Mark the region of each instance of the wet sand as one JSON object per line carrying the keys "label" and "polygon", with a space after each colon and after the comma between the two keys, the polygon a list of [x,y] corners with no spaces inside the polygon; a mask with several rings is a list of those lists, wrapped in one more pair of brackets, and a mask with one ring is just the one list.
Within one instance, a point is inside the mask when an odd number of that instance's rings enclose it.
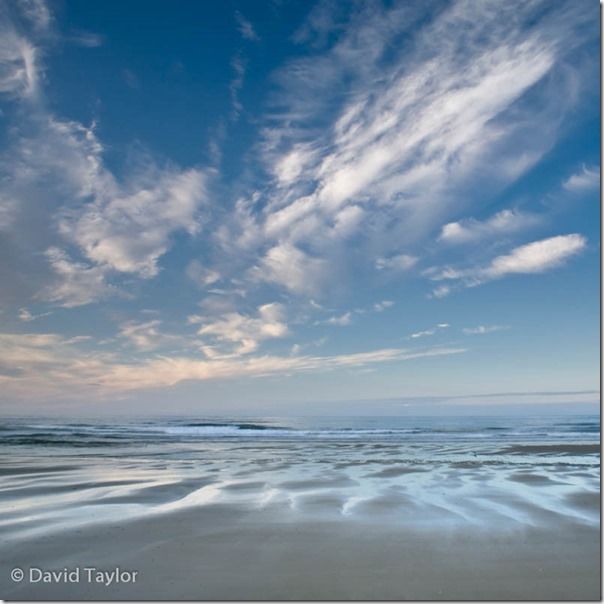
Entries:
{"label": "wet sand", "polygon": [[2,593],[6,599],[83,599],[320,600],[401,600],[442,599],[599,600],[599,535],[589,527],[564,521],[548,528],[518,527],[493,532],[463,527],[435,530],[420,530],[362,517],[317,522],[293,520],[290,514],[278,509],[250,510],[241,506],[210,505],[123,523],[114,523],[66,531],[58,535],[34,538],[13,548],[2,548],[1,566],[56,568],[94,567],[102,569],[120,568],[140,571],[136,583],[106,586],[94,584],[3,584]]}
{"label": "wet sand", "polygon": [[[93,450],[22,450],[0,465],[0,597],[10,600],[158,599],[229,600],[600,600],[599,523],[599,460],[596,452],[572,444],[534,447],[485,444],[390,444],[377,446],[372,442],[207,442]],[[29,569],[68,570],[90,568],[138,571],[136,583],[96,584],[80,576],[79,582],[31,583]],[[25,570],[25,580],[15,583],[8,575],[15,566]]]}

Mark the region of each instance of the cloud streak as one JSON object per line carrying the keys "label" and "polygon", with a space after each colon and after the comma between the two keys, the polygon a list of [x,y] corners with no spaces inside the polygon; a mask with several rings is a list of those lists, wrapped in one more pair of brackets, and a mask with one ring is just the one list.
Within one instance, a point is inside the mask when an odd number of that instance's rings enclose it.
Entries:
{"label": "cloud streak", "polygon": [[403,349],[397,348],[381,349],[350,354],[285,356],[264,355],[239,358],[221,357],[205,360],[189,357],[150,357],[138,362],[125,362],[113,354],[89,353],[79,346],[80,338],[67,339],[55,334],[0,334],[0,381],[6,396],[18,398],[33,396],[41,399],[59,396],[63,398],[78,397],[86,392],[100,399],[118,394],[132,393],[141,390],[169,387],[184,381],[201,381],[279,375],[290,373],[324,372],[383,363],[396,363],[417,359],[461,354],[466,350],[462,348]]}
{"label": "cloud streak", "polygon": [[[510,253],[495,257],[487,266],[459,269],[449,267],[428,269],[424,274],[434,281],[445,281],[460,282],[469,287],[474,286],[515,274],[536,274],[545,272],[564,265],[569,259],[583,251],[587,244],[586,238],[578,234],[571,234],[557,236],[523,245],[515,248]],[[449,294],[450,289],[445,289],[443,295]]]}
{"label": "cloud streak", "polygon": [[600,185],[600,172],[597,166],[588,167],[584,165],[581,170],[571,175],[563,184],[563,188],[568,191],[574,193],[582,193],[597,190]]}
{"label": "cloud streak", "polygon": [[251,22],[239,11],[235,11],[235,18],[237,22],[238,26],[238,30],[241,35],[245,40],[252,41],[259,41],[260,39],[253,26]]}
{"label": "cloud streak", "polygon": [[442,228],[439,240],[450,244],[458,244],[475,243],[479,241],[528,229],[539,224],[542,219],[536,215],[523,213],[516,210],[504,209],[484,221],[481,221],[471,218],[445,224]]}
{"label": "cloud streak", "polygon": [[432,328],[425,330],[413,333],[408,336],[409,339],[415,339],[422,338],[434,335],[439,331],[450,327],[450,325],[446,323],[439,323]]}
{"label": "cloud streak", "polygon": [[479,325],[479,326],[468,328],[463,328],[462,332],[467,335],[483,335],[491,333],[498,331],[505,330],[509,329],[509,326],[493,325]]}

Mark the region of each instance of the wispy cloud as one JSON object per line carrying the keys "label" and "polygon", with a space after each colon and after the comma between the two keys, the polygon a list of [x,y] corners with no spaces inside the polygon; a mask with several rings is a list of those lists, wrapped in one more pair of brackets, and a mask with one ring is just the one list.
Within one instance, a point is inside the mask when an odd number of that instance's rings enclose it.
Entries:
{"label": "wispy cloud", "polygon": [[479,326],[468,328],[463,328],[462,332],[467,335],[482,335],[498,331],[505,330],[509,329],[509,326],[495,325],[479,325]]}
{"label": "wispy cloud", "polygon": [[101,172],[97,174],[99,187],[95,187],[96,198],[94,202],[73,210],[65,210],[58,229],[64,237],[77,245],[89,260],[117,271],[137,274],[144,278],[156,276],[159,270],[157,262],[170,246],[170,239],[174,232],[183,231],[192,234],[199,231],[198,212],[206,197],[207,175],[198,170],[192,169],[184,171],[150,167],[149,172],[142,175],[140,184],[135,181],[123,187],[119,186],[109,173]]}
{"label": "wispy cloud", "polygon": [[[3,190],[0,196],[0,229],[19,229],[21,239],[28,242],[28,254],[39,260],[31,261],[40,289],[36,298],[69,307],[87,304],[119,291],[111,282],[119,274],[135,275],[144,279],[156,276],[159,272],[158,261],[172,245],[175,233],[197,234],[200,228],[200,209],[207,199],[211,170],[198,168],[182,169],[172,164],[159,165],[148,155],[141,154],[133,164],[135,168],[122,171],[119,179],[107,166],[104,159],[105,147],[97,135],[95,124],[88,126],[61,118],[51,113],[38,84],[43,46],[49,39],[52,17],[48,5],[41,0],[22,0],[0,14],[0,92],[27,105],[23,110],[14,113],[7,145],[0,162]],[[99,40],[89,37],[81,43],[89,46],[96,45]],[[47,268],[39,266],[40,259],[47,259]],[[19,274],[11,281],[18,283],[22,280]],[[21,243],[12,237],[13,245],[19,247]]]}
{"label": "wispy cloud", "polygon": [[326,282],[328,273],[328,265],[325,259],[308,254],[291,243],[280,243],[271,248],[263,258],[259,266],[254,267],[250,270],[250,274],[255,280],[280,284],[295,293],[311,295],[317,295],[320,291],[322,285]]}
{"label": "wispy cloud", "polygon": [[192,260],[187,267],[186,272],[187,275],[192,282],[201,287],[207,287],[219,281],[221,277],[217,271],[203,266],[198,260]]}
{"label": "wispy cloud", "polygon": [[150,351],[155,350],[165,345],[174,344],[183,340],[183,338],[175,335],[162,332],[160,328],[162,321],[158,319],[142,322],[132,321],[128,321],[121,324],[119,328],[118,338],[126,342],[138,350],[143,351]]}
{"label": "wispy cloud", "polygon": [[245,315],[235,312],[228,313],[215,320],[210,320],[202,316],[193,315],[189,317],[189,323],[200,323],[201,325],[197,333],[201,337],[208,336],[212,338],[218,343],[234,344],[234,348],[220,352],[216,352],[216,348],[210,346],[204,349],[213,357],[219,354],[232,355],[239,355],[251,353],[257,349],[259,342],[269,339],[282,338],[287,335],[289,331],[285,319],[285,307],[277,302],[258,306],[256,316]]}
{"label": "wispy cloud", "polygon": [[498,236],[525,230],[540,223],[543,219],[537,215],[524,213],[514,210],[505,209],[499,212],[484,221],[481,221],[471,218],[445,224],[442,228],[439,238],[443,242],[454,244],[472,243]]}
{"label": "wispy cloud", "polygon": [[130,88],[134,90],[138,90],[141,86],[139,77],[135,72],[128,68],[123,68],[121,74],[122,78],[126,85]]}
{"label": "wispy cloud", "polygon": [[[585,249],[587,242],[585,238],[578,234],[569,234],[549,238],[523,245],[513,249],[510,253],[496,257],[486,266],[459,269],[450,267],[440,268],[433,267],[423,273],[434,281],[446,281],[459,282],[469,287],[474,286],[514,274],[533,274],[545,272],[561,266],[569,259]],[[442,293],[446,295],[451,290],[446,290]]]}
{"label": "wispy cloud", "polygon": [[573,193],[579,193],[589,191],[598,190],[600,183],[600,169],[596,166],[592,166],[588,167],[584,165],[579,171],[571,175],[563,184],[564,189]]}
{"label": "wispy cloud", "polygon": [[373,306],[373,310],[378,313],[382,312],[387,309],[393,307],[395,304],[395,302],[391,300],[384,300],[382,301],[374,304]]}
{"label": "wispy cloud", "polygon": [[253,26],[251,22],[239,11],[235,11],[235,18],[237,22],[239,32],[244,39],[250,41],[259,41],[260,39]]}
{"label": "wispy cloud", "polygon": [[450,327],[449,323],[440,323],[429,329],[413,333],[408,336],[411,339],[416,339],[434,335],[439,331]]}
{"label": "wispy cloud", "polygon": [[447,285],[442,285],[433,289],[431,293],[427,296],[429,297],[438,299],[447,297],[451,292],[451,287]]}
{"label": "wispy cloud", "polygon": [[0,47],[0,93],[12,97],[31,98],[36,94],[38,82],[37,50],[28,40],[18,35],[15,30],[4,27],[0,29],[0,36],[2,40]]}
{"label": "wispy cloud", "polygon": [[325,372],[350,367],[362,367],[371,365],[458,354],[465,352],[464,348],[436,348],[416,350],[393,348],[348,354],[331,355],[273,356],[218,357],[206,360],[189,357],[150,357],[137,362],[124,362],[116,354],[85,351],[79,344],[88,342],[87,338],[65,338],[55,334],[0,334],[0,383],[6,396],[20,398],[24,397],[51,398],[56,396],[77,398],[86,392],[99,398],[146,389],[168,387],[186,380],[202,381],[243,377],[259,377],[287,373]]}
{"label": "wispy cloud", "polygon": [[352,322],[352,312],[347,312],[339,316],[333,316],[329,318],[322,322],[329,325],[342,326],[349,326]]}
{"label": "wispy cloud", "polygon": [[232,78],[229,86],[229,90],[231,98],[231,104],[232,108],[231,117],[233,121],[236,121],[239,117],[243,109],[243,106],[239,98],[239,94],[243,86],[246,72],[246,63],[240,55],[236,55],[231,62],[231,67],[233,71],[233,78]]}
{"label": "wispy cloud", "polygon": [[52,312],[45,312],[37,314],[33,314],[26,308],[20,308],[18,315],[19,319],[24,322],[30,322],[38,319],[52,314]]}
{"label": "wispy cloud", "polygon": [[106,282],[107,269],[102,266],[96,266],[73,261],[65,252],[55,247],[50,247],[45,254],[52,269],[58,280],[43,289],[37,294],[37,298],[45,301],[54,303],[67,308],[71,308],[95,302],[107,297],[115,292],[113,287]]}
{"label": "wispy cloud", "polygon": [[378,270],[406,271],[417,264],[418,258],[407,254],[398,254],[400,255],[395,255],[388,258],[378,258],[375,263],[376,270]]}
{"label": "wispy cloud", "polygon": [[44,0],[17,0],[16,4],[22,13],[24,17],[30,21],[35,29],[39,31],[43,31],[49,28],[52,20],[52,16],[47,4]]}
{"label": "wispy cloud", "polygon": [[[150,279],[159,273],[158,260],[169,249],[173,235],[178,232],[193,234],[200,230],[199,211],[207,197],[209,172],[197,169],[181,170],[172,166],[161,168],[148,161],[137,173],[129,174],[126,182],[120,183],[104,165],[103,157],[104,147],[98,139],[93,126],[86,127],[76,122],[63,121],[43,113],[36,118],[33,133],[18,138],[13,147],[10,161],[3,165],[11,177],[5,193],[20,200],[19,206],[12,208],[11,222],[37,207],[48,216],[49,222],[56,230],[44,234],[39,243],[52,241],[45,254],[57,282],[40,294],[43,299],[69,306],[85,304],[105,296],[115,290],[107,285],[107,278],[113,273],[127,273]],[[83,257],[77,260],[63,248],[67,244],[74,246]],[[26,232],[29,227],[26,223],[21,231]],[[57,199],[63,203],[57,208]]]}
{"label": "wispy cloud", "polygon": [[96,48],[102,46],[105,40],[102,35],[94,32],[82,30],[75,30],[67,38],[70,42],[78,46],[89,48]]}
{"label": "wispy cloud", "polygon": [[[260,190],[255,202],[238,202],[228,221],[216,232],[221,242],[227,241],[226,255],[262,258],[248,274],[256,283],[267,281],[303,296],[316,296],[337,275],[342,288],[349,276],[362,271],[366,279],[377,269],[381,279],[412,267],[421,255],[419,249],[450,215],[464,209],[463,200],[479,187],[486,192],[485,203],[532,167],[555,142],[560,122],[576,100],[576,84],[559,65],[578,43],[575,32],[587,22],[587,12],[569,2],[559,11],[536,12],[534,7],[475,5],[453,2],[426,24],[426,6],[405,4],[386,8],[373,3],[356,7],[347,18],[312,17],[334,28],[324,44],[316,45],[309,56],[291,61],[274,76],[280,88],[272,95],[271,111],[267,114],[258,153],[272,182]],[[445,230],[445,239],[475,239],[488,233],[521,230],[533,217],[510,209],[486,221],[461,221]],[[395,42],[402,31],[411,31],[414,39],[410,47]],[[294,277],[283,267],[291,260]],[[541,108],[537,117],[532,109],[537,102]]]}

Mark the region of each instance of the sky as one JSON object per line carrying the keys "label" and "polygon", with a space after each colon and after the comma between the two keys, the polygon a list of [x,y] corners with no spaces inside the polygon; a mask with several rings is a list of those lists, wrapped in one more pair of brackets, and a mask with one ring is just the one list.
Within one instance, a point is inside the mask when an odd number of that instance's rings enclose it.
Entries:
{"label": "sky", "polygon": [[514,413],[563,405],[570,410],[597,404],[599,383],[600,130],[599,7],[597,0],[492,2],[237,0],[218,2],[15,0],[0,4],[0,412],[7,414],[98,413],[376,413],[504,407]]}

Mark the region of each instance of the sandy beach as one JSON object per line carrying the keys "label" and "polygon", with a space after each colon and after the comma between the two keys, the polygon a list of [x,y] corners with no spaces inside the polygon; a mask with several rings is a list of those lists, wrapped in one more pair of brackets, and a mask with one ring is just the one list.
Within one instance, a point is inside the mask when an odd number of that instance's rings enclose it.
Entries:
{"label": "sandy beach", "polygon": [[[30,540],[15,548],[2,547],[2,566],[67,568],[86,567],[139,570],[136,583],[105,585],[84,583],[3,585],[3,597],[10,599],[90,599],[327,600],[391,599],[396,600],[448,599],[599,600],[599,545],[597,532],[552,514],[543,516],[543,526],[510,529],[497,532],[459,527],[449,530],[414,530],[393,525],[376,509],[371,520],[360,518],[317,522],[295,521],[276,510],[252,511],[236,506],[214,505],[172,513],[142,520],[108,524]],[[314,501],[312,506],[328,508],[334,503],[325,497]],[[380,507],[397,506],[395,499]]]}
{"label": "sandy beach", "polygon": [[[495,442],[491,437],[468,442],[466,438],[400,442],[377,434],[374,438],[273,440],[267,437],[183,440],[145,438],[145,442],[102,446],[98,437],[76,450],[63,446],[20,448],[20,465],[7,458],[1,468],[0,558],[2,598],[22,600],[36,599],[365,600],[509,599],[514,600],[598,600],[600,596],[599,525],[599,444],[588,437],[582,442]],[[110,576],[117,568],[124,579],[136,571],[136,580],[94,580],[96,571]],[[50,583],[40,579],[43,570],[60,573]],[[24,570],[21,582],[9,578],[13,568]],[[77,582],[64,579],[78,570]]]}

